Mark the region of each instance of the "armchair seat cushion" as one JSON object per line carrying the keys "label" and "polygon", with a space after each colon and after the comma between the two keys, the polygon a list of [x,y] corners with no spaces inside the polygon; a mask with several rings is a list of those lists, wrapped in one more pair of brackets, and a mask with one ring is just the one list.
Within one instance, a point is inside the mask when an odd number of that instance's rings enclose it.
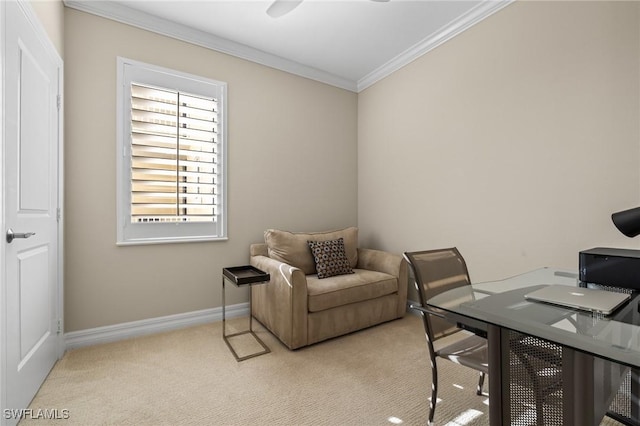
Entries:
{"label": "armchair seat cushion", "polygon": [[398,289],[398,279],[392,275],[371,270],[355,269],[353,274],[341,275],[320,279],[315,275],[307,275],[308,308],[309,312],[317,312],[344,305],[373,299],[390,294],[396,293]]}

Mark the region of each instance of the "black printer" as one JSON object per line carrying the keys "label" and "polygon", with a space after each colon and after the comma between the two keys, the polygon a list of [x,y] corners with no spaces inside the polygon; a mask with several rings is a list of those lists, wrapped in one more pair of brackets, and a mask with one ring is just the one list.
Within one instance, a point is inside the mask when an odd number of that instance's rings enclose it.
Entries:
{"label": "black printer", "polygon": [[584,283],[589,283],[636,290],[640,290],[640,250],[611,248],[598,247],[579,252],[579,280]]}

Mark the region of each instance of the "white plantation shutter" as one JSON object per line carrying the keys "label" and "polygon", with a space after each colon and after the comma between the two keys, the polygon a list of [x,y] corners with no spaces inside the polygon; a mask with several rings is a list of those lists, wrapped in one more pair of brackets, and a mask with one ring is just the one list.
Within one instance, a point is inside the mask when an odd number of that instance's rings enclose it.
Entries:
{"label": "white plantation shutter", "polygon": [[131,192],[131,221],[137,222],[216,221],[216,172],[217,100],[179,92],[131,83]]}
{"label": "white plantation shutter", "polygon": [[119,243],[180,241],[199,239],[217,239],[225,237],[223,168],[224,132],[223,113],[225,86],[221,83],[182,74],[171,75],[165,70],[138,63],[131,64],[123,60],[123,99],[126,119],[123,124],[123,139],[127,141],[123,147],[123,173],[127,174],[119,186],[124,194],[128,205],[120,209]]}

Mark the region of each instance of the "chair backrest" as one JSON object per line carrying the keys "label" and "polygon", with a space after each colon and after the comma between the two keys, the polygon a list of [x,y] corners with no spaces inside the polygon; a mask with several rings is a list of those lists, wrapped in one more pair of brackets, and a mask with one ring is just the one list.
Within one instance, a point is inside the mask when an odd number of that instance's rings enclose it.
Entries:
{"label": "chair backrest", "polygon": [[[405,256],[411,267],[414,275],[416,287],[420,297],[420,303],[425,306],[428,299],[446,291],[471,284],[466,263],[457,248],[451,248],[414,252],[406,252]],[[432,341],[461,330],[451,323],[431,315],[424,315],[425,325]]]}

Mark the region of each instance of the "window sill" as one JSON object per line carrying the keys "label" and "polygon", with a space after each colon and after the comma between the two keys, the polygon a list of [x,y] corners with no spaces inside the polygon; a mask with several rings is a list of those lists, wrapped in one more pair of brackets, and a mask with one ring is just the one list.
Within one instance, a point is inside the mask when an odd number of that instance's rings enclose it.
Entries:
{"label": "window sill", "polygon": [[162,244],[189,243],[206,242],[228,241],[228,237],[197,237],[187,238],[181,237],[179,238],[162,238],[144,239],[124,241],[117,241],[115,245],[120,246],[148,245]]}

